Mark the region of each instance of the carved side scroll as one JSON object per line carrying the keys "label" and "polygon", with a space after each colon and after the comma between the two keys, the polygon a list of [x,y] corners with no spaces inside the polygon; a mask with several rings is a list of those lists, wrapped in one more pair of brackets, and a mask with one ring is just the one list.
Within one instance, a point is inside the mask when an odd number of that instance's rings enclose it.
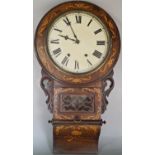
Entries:
{"label": "carved side scroll", "polygon": [[53,79],[48,76],[46,72],[45,74],[45,72],[42,68],[42,72],[40,73],[42,73],[42,77],[40,82],[41,88],[42,88],[44,92],[47,97],[46,103],[47,103],[49,111],[52,113],[53,111]]}
{"label": "carved side scroll", "polygon": [[[106,76],[103,80],[103,88],[102,86],[103,90],[102,88],[103,98],[102,113],[104,113],[106,109],[106,107],[108,103],[108,99],[107,98],[114,87],[114,81],[113,77],[114,73],[113,70],[107,75],[109,76]],[[108,83],[108,82],[110,82],[109,86]]]}

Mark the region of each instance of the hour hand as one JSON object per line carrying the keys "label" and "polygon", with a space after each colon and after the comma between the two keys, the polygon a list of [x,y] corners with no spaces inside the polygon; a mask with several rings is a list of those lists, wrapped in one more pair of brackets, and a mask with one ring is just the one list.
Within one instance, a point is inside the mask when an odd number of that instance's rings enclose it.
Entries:
{"label": "hour hand", "polygon": [[59,36],[64,38],[66,41],[69,37],[66,35],[59,35]]}
{"label": "hour hand", "polygon": [[59,35],[59,36],[64,38],[66,40],[70,40],[76,42],[76,40],[68,37],[67,35]]}

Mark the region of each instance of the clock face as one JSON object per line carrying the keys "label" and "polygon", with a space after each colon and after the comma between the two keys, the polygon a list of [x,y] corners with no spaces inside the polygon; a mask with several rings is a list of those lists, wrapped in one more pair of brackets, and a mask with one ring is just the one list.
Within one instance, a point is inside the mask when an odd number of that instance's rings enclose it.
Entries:
{"label": "clock face", "polygon": [[105,25],[95,16],[94,15],[84,11],[73,11],[64,14],[57,18],[51,25],[48,31],[47,38],[47,49],[51,59],[56,65],[58,67],[62,70],[68,72],[77,74],[86,73],[90,72],[96,69],[101,65],[103,64],[108,54],[110,42],[109,37],[109,35]]}

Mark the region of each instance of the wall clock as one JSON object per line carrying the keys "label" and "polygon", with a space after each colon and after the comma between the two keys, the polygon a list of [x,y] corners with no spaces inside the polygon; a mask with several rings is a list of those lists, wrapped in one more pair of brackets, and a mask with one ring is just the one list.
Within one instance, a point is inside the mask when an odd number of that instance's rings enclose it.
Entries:
{"label": "wall clock", "polygon": [[[115,23],[108,13],[101,8],[91,3],[80,1],[69,2],[63,3],[51,9],[41,20],[36,31],[35,41],[36,55],[39,62],[42,68],[42,73],[41,86],[48,97],[46,102],[51,113],[53,113],[53,119],[48,122],[53,124],[53,151],[56,153],[98,153],[98,142],[102,124],[106,122],[101,120],[101,116],[104,112],[108,103],[107,97],[110,93],[114,86],[113,73],[113,68],[118,59],[120,51],[120,39],[118,30]],[[109,80],[110,85],[107,84]]]}

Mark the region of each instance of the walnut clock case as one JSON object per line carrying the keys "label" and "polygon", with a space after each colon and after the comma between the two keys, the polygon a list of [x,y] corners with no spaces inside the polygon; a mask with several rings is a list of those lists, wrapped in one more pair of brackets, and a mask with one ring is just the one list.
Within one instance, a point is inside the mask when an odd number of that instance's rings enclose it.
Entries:
{"label": "walnut clock case", "polygon": [[[41,20],[36,31],[35,41],[36,55],[39,62],[42,68],[42,73],[41,86],[48,98],[46,102],[51,113],[53,113],[53,119],[48,122],[53,124],[53,151],[56,153],[98,153],[98,143],[102,124],[106,122],[101,120],[101,116],[104,112],[108,103],[107,97],[110,93],[114,86],[113,73],[113,68],[118,59],[120,50],[120,39],[118,30],[116,25],[112,18],[101,8],[91,3],[80,1],[69,2],[63,3],[51,9]],[[107,89],[107,81],[111,82]]]}

